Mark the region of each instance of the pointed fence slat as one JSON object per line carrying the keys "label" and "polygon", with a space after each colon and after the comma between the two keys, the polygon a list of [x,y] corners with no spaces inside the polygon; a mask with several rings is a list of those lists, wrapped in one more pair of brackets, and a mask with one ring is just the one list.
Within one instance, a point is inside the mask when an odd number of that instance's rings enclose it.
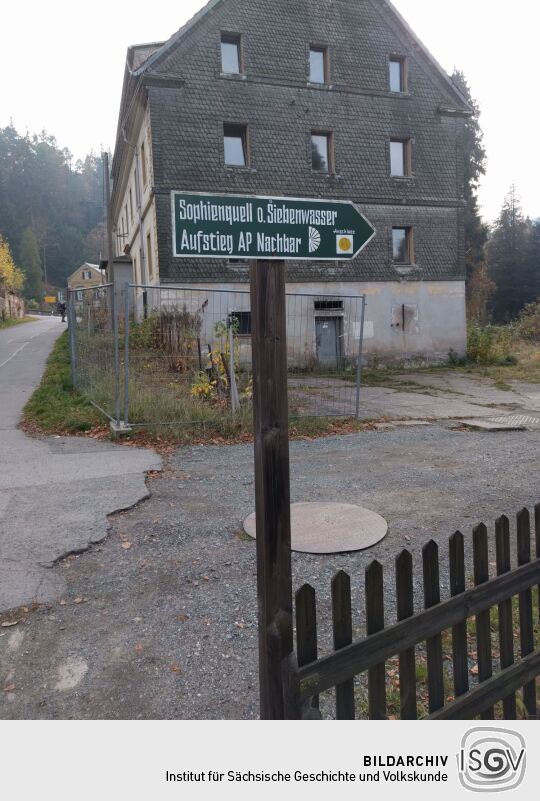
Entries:
{"label": "pointed fence slat", "polygon": [[[334,578],[332,582],[332,604],[333,622],[334,650],[338,651],[352,643],[352,621],[350,576],[341,570]],[[354,678],[350,678],[336,687],[336,717],[340,720],[355,720]]]}
{"label": "pointed fence slat", "polygon": [[[296,594],[296,617],[297,639],[297,659],[299,667],[316,661],[318,656],[316,598],[314,587],[306,584]],[[319,709],[319,696],[315,695],[311,700],[311,708]]]}
{"label": "pointed fence slat", "polygon": [[438,607],[420,611],[414,615],[367,638],[357,641],[342,650],[319,659],[315,665],[311,664],[298,669],[298,695],[301,700],[334,687],[349,678],[368,670],[373,665],[410,649],[441,631],[453,627],[465,617],[475,616],[486,610],[536,584],[540,576],[540,560],[515,569],[509,574],[493,578],[487,583],[468,590],[463,594],[449,599]]}
{"label": "pointed fence slat", "polygon": [[[520,593],[519,601],[520,634],[521,656],[524,657],[534,651],[534,631],[532,597],[532,592],[530,588]],[[530,519],[529,511],[525,508],[517,515],[517,544],[518,566],[528,564],[531,560],[531,542]],[[523,690],[523,701],[528,717],[533,718],[537,717],[536,688],[536,683],[534,680],[524,685]]]}
{"label": "pointed fence slat", "polygon": [[[399,655],[401,717],[414,720],[417,716],[415,648],[425,641],[428,646],[428,680],[431,720],[470,719],[480,714],[485,719],[492,719],[495,704],[502,701],[505,720],[516,717],[516,693],[521,687],[528,717],[535,717],[537,713],[535,693],[536,681],[540,674],[540,649],[534,650],[534,625],[537,616],[532,600],[534,589],[540,582],[540,505],[535,508],[535,557],[532,553],[530,514],[525,510],[518,515],[517,536],[518,566],[511,567],[510,521],[502,516],[495,525],[495,538],[497,575],[490,579],[488,537],[485,525],[478,526],[473,533],[474,588],[467,587],[464,538],[458,531],[449,540],[450,598],[441,601],[437,546],[432,541],[423,550],[424,608],[414,613],[413,559],[411,553],[404,550],[396,560],[397,622],[389,626],[385,623],[383,568],[377,561],[368,567],[365,578],[367,636],[353,644],[350,577],[341,571],[332,581],[332,603],[334,653],[320,658],[317,654],[317,627],[315,591],[307,585],[296,595],[297,651],[283,665],[286,710],[289,718],[320,718],[317,695],[331,689],[336,689],[336,714],[339,719],[355,718],[354,677],[368,672],[368,702],[370,719],[386,718],[385,663]],[[452,633],[455,699],[445,703],[440,643],[442,634],[450,628]],[[466,622],[475,616],[478,665],[478,683],[469,687]],[[500,670],[494,675],[490,610],[498,607],[498,633],[500,652]],[[515,652],[514,641],[517,618],[511,601],[519,596],[520,659]]]}
{"label": "pointed fence slat", "polygon": [[[417,719],[416,671],[415,658],[415,648],[411,647],[399,654],[400,695],[401,719]],[[414,616],[413,573],[412,554],[405,550],[396,559],[396,582],[397,612],[398,622]]]}
{"label": "pointed fence slat", "polygon": [[[367,636],[371,635],[385,629],[383,570],[382,565],[375,560],[366,570],[365,578],[366,622]],[[385,661],[368,669],[368,699],[369,719],[374,720],[385,720],[387,713],[386,696]]]}
{"label": "pointed fence slat", "polygon": [[[467,621],[465,619],[452,627],[453,674],[454,680],[454,693],[456,698],[468,692],[469,688],[468,654],[467,641]],[[453,597],[464,593],[466,588],[464,546],[464,538],[461,532],[457,532],[450,538],[449,547],[450,590]]]}
{"label": "pointed fence slat", "polygon": [[[426,641],[428,681],[429,712],[432,713],[444,706],[444,686],[442,640],[442,635],[438,634]],[[426,610],[440,604],[440,584],[438,546],[432,539],[424,548],[422,553],[423,559],[424,603]]]}
{"label": "pointed fence slat", "polygon": [[[513,665],[514,661],[513,626],[512,598],[509,598],[498,605],[499,633],[500,661],[501,669],[505,669]],[[510,539],[510,530],[508,518],[503,516],[496,521],[496,559],[498,576],[510,572],[511,568]],[[508,720],[517,719],[515,692],[503,699],[503,709],[504,719]]]}
{"label": "pointed fence slat", "polygon": [[[493,670],[492,665],[491,632],[490,609],[487,609],[476,616],[476,628],[478,671],[478,682],[483,682],[492,677]],[[489,581],[488,533],[485,525],[481,524],[473,531],[473,545],[474,579],[476,587]],[[494,707],[487,707],[481,714],[481,720],[494,720]]]}
{"label": "pointed fence slat", "polygon": [[[536,558],[540,560],[540,503],[535,508],[535,532],[536,554]],[[538,622],[540,625],[540,582],[537,586],[538,615]]]}

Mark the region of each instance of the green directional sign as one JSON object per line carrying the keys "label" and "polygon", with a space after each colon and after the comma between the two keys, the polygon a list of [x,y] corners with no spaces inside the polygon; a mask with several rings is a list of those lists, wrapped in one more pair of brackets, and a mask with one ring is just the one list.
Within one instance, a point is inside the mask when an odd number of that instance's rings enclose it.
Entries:
{"label": "green directional sign", "polygon": [[354,258],[375,235],[375,230],[352,202],[311,199],[303,199],[172,192],[173,252],[175,257],[186,257],[294,260],[342,261]]}

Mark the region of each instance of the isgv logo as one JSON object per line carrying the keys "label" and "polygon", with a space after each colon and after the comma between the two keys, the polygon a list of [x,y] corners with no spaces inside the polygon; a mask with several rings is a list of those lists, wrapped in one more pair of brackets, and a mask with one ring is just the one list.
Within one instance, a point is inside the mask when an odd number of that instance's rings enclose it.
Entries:
{"label": "isgv logo", "polygon": [[526,768],[526,742],[521,734],[511,730],[500,728],[479,727],[469,730],[463,737],[460,751],[457,756],[460,782],[465,789],[477,792],[500,792],[513,790],[521,784],[525,776]]}

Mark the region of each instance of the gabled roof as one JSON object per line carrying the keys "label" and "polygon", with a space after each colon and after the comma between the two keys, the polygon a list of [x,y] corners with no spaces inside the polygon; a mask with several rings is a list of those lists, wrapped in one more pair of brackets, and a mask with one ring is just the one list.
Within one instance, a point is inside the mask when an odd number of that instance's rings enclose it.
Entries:
{"label": "gabled roof", "polygon": [[417,49],[424,57],[442,80],[450,94],[454,96],[458,103],[466,109],[472,111],[468,101],[451,79],[448,74],[423,43],[416,34],[401,14],[389,0],[379,0],[382,7],[397,20],[399,25],[405,33],[413,47]]}
{"label": "gabled roof", "polygon": [[181,38],[194,27],[217,6],[227,1],[225,0],[210,0],[204,6],[160,47],[148,60],[142,67],[133,74],[140,75],[151,67],[171,50]]}
{"label": "gabled roof", "polygon": [[[217,7],[227,2],[227,0],[210,0],[199,11],[164,43],[153,43],[134,45],[128,48],[117,134],[115,157],[113,161],[113,174],[115,169],[116,151],[123,138],[123,132],[134,98],[142,87],[144,77],[151,75],[152,68],[157,66],[191,30],[203,21]],[[469,103],[440,64],[421,41],[390,0],[369,0],[382,14],[386,14],[399,30],[402,35],[430,67],[441,85],[456,103],[457,111],[467,114],[473,113]],[[451,113],[454,109],[445,109]]]}
{"label": "gabled roof", "polygon": [[68,276],[68,281],[73,278],[74,275],[83,269],[89,269],[94,272],[95,272],[97,277],[101,278],[102,276],[101,270],[98,265],[86,262],[85,262],[73,271],[73,273]]}
{"label": "gabled roof", "polygon": [[[466,110],[470,110],[468,102],[439,63],[419,38],[390,0],[375,0],[381,11],[391,16],[396,22],[411,44],[426,60],[436,73],[446,89],[453,97],[458,104]],[[155,49],[147,59],[136,68],[133,68],[133,76],[140,77],[155,65],[172,50],[177,43],[212,11],[227,0],[209,0],[206,5],[202,8],[183,26],[165,42]]]}

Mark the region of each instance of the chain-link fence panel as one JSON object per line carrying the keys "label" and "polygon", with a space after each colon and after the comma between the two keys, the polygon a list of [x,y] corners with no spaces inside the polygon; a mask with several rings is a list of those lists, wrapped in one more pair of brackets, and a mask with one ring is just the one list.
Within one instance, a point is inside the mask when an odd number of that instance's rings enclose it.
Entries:
{"label": "chain-link fence panel", "polygon": [[85,289],[70,290],[68,300],[71,354],[75,387],[110,419],[118,420],[119,379],[117,346],[118,338],[115,331],[114,290],[112,284]]}
{"label": "chain-link fence panel", "polygon": [[[144,286],[130,286],[126,308],[130,329],[120,330],[120,370],[125,376],[125,407],[130,425],[145,425],[201,423],[218,424],[231,409],[238,420],[252,417],[251,336],[250,295],[248,291]],[[353,416],[358,412],[364,296],[288,294],[286,298],[289,402],[290,417]],[[122,350],[125,341],[127,361]]]}

